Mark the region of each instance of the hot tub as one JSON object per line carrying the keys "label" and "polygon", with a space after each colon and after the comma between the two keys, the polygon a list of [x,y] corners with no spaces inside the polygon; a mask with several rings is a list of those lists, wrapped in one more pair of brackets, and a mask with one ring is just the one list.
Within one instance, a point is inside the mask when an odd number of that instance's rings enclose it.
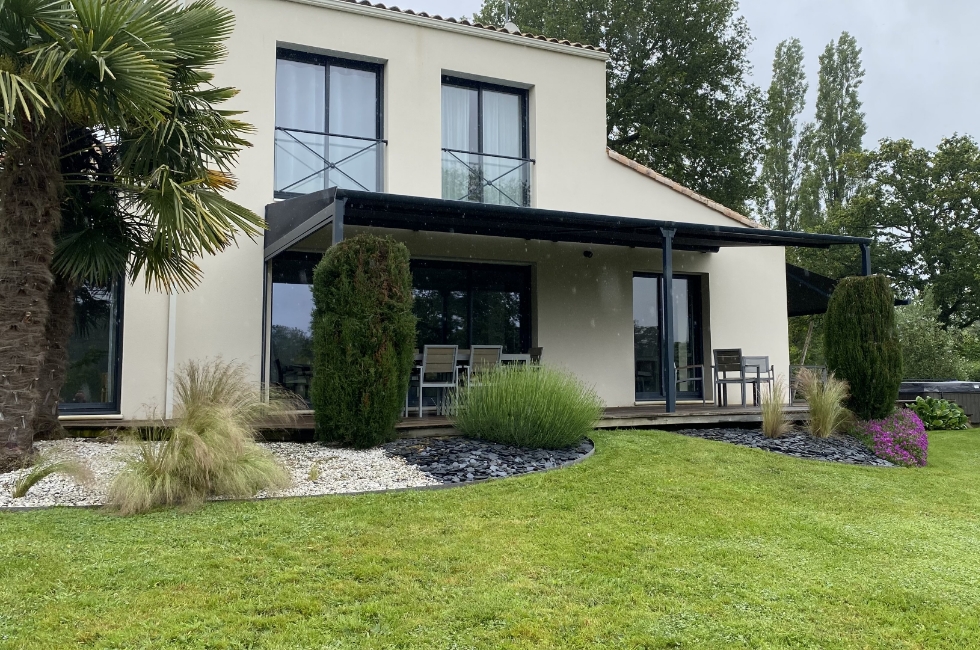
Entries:
{"label": "hot tub", "polygon": [[914,400],[919,396],[948,400],[959,404],[970,418],[971,425],[980,426],[980,382],[942,381],[906,381],[901,384],[899,392],[899,400]]}

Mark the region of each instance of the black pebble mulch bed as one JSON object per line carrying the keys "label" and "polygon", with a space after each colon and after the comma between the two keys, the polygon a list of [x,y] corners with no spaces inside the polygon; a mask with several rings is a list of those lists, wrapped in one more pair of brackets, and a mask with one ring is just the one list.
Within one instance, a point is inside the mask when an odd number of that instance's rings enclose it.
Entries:
{"label": "black pebble mulch bed", "polygon": [[689,429],[676,431],[683,435],[724,442],[780,453],[799,458],[828,461],[849,464],[876,466],[894,466],[889,462],[877,457],[861,441],[849,436],[834,436],[824,439],[815,438],[804,432],[795,431],[777,439],[766,438],[760,430],[729,428],[717,428],[713,429]]}
{"label": "black pebble mulch bed", "polygon": [[446,438],[429,438],[401,439],[383,446],[387,453],[404,458],[406,462],[446,485],[519,475],[556,468],[587,456],[593,449],[592,441],[585,440],[578,446],[562,450],[532,449],[516,447],[461,437]]}

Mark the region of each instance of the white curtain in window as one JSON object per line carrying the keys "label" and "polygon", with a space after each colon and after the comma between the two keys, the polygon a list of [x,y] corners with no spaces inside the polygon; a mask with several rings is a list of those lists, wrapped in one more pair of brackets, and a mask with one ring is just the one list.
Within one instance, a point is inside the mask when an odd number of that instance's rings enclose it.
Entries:
{"label": "white curtain in window", "polygon": [[324,132],[326,115],[325,106],[325,70],[324,66],[279,59],[277,63],[276,82],[276,125],[280,127]]}
{"label": "white curtain in window", "polygon": [[450,149],[473,152],[478,152],[478,92],[473,89],[444,85],[442,89],[442,147]]}
{"label": "white curtain in window", "polygon": [[377,138],[377,81],[375,72],[331,65],[330,73],[329,133],[338,135],[329,137],[330,161],[337,164],[337,168],[329,172],[327,185],[349,189],[378,190],[377,171],[377,158],[379,154],[377,145],[365,140],[339,137],[341,135],[357,136],[361,138]]}
{"label": "white curtain in window", "polygon": [[520,99],[517,95],[490,91],[484,91],[483,98],[483,153],[516,157],[522,157]]}
{"label": "white curtain in window", "polygon": [[[326,183],[325,164],[321,158],[327,156],[326,139],[320,133],[326,131],[326,69],[322,66],[280,59],[277,63],[276,86],[276,126],[294,131],[276,130],[275,190],[293,193],[305,193],[323,189]],[[304,133],[311,130],[318,133]]]}

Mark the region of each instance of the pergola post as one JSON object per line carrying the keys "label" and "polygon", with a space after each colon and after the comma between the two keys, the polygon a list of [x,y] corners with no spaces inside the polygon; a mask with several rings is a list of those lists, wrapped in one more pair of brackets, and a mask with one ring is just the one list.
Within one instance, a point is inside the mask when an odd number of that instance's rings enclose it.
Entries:
{"label": "pergola post", "polygon": [[672,258],[673,240],[676,230],[672,228],[661,228],[663,239],[662,248],[663,264],[663,311],[665,340],[664,367],[663,376],[665,380],[666,413],[676,413],[676,390],[677,386],[674,353],[675,344],[673,286],[673,262]]}
{"label": "pergola post", "polygon": [[332,225],[332,245],[336,245],[340,243],[344,240],[344,222],[346,198],[338,198],[334,203],[334,213]]}
{"label": "pergola post", "polygon": [[865,243],[860,244],[862,263],[862,276],[869,276],[872,274],[871,269],[871,264],[870,245]]}

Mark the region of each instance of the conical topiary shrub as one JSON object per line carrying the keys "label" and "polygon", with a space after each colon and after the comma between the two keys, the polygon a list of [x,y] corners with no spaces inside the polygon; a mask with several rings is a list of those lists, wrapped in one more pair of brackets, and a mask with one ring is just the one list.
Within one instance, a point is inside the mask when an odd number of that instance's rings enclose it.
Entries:
{"label": "conical topiary shrub", "polygon": [[408,250],[404,245],[391,239],[367,235],[358,235],[330,248],[314,271],[313,354],[314,358],[311,394],[318,438],[363,449],[394,439],[394,426],[403,407],[413,361],[415,341],[415,317],[412,311],[412,292]]}
{"label": "conical topiary shrub", "polygon": [[838,378],[846,380],[850,387],[848,406],[859,418],[866,420],[885,418],[893,411],[902,378],[902,358],[895,320],[894,298],[889,281],[885,276],[876,275],[865,277],[849,277],[840,281],[831,297],[825,319],[825,351],[828,367]]}

